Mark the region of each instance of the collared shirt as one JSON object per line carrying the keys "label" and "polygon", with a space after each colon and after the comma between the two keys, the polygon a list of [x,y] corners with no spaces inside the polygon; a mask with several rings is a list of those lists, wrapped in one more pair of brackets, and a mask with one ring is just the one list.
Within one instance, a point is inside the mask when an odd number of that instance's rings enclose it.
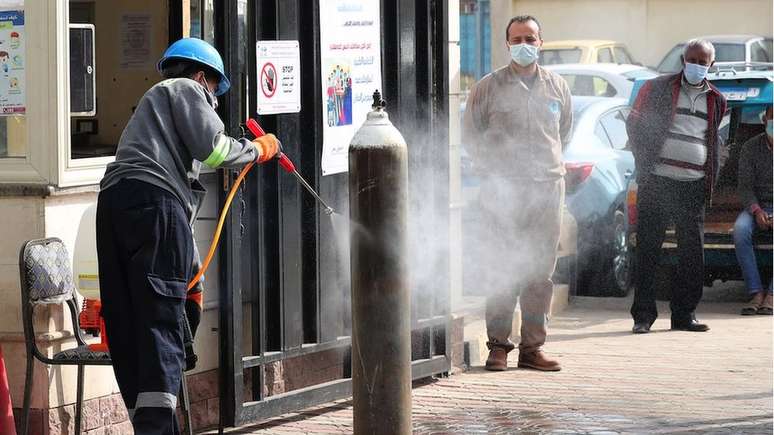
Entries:
{"label": "collared shirt", "polygon": [[681,84],[674,119],[660,154],[661,162],[657,163],[652,172],[653,174],[670,178],[679,181],[693,181],[703,178],[705,174],[703,167],[707,158],[706,134],[708,126],[707,103],[707,94],[710,89],[706,81],[700,87],[690,86],[683,77]]}
{"label": "collared shirt", "polygon": [[563,147],[569,142],[572,124],[571,94],[565,80],[558,75],[537,65],[537,75],[530,87],[526,85],[512,66],[508,65],[490,73],[473,86],[468,97],[463,124],[463,143],[469,147],[480,174],[487,176],[528,179],[538,181],[557,180],[565,174],[562,158]]}

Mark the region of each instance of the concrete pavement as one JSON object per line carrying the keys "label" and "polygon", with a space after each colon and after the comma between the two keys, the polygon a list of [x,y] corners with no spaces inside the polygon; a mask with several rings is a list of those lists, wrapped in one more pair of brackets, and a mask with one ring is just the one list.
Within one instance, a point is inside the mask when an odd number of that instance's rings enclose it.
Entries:
{"label": "concrete pavement", "polygon": [[[634,336],[629,332],[632,324],[628,314],[629,299],[577,298],[567,310],[552,319],[546,352],[561,359],[564,369],[556,374],[516,369],[495,373],[474,367],[468,372],[418,385],[413,391],[413,412],[414,432],[419,434],[597,433],[772,433],[772,317],[738,315],[740,303],[703,302],[697,316],[713,328],[707,333],[669,332],[669,311],[666,303],[660,303],[660,316],[650,334]],[[339,401],[328,405],[276,418],[254,426],[231,430],[227,433],[252,434],[351,434],[351,402]],[[514,367],[518,352],[513,352],[509,361]]]}

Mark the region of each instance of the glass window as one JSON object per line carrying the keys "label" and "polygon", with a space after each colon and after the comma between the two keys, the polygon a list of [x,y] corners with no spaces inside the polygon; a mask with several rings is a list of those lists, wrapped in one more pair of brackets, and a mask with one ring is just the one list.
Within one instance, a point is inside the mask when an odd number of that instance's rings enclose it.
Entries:
{"label": "glass window", "polygon": [[767,51],[763,44],[763,41],[757,41],[752,44],[751,49],[751,61],[756,62],[770,62],[771,60]]}
{"label": "glass window", "polygon": [[593,79],[594,95],[601,97],[613,97],[617,95],[617,91],[613,85],[602,77],[594,76]]}
{"label": "glass window", "polygon": [[614,63],[614,62],[611,49],[607,48],[603,48],[603,49],[598,50],[597,57],[597,62],[600,63]]}
{"label": "glass window", "polygon": [[657,69],[660,73],[675,73],[681,70],[682,66],[680,57],[682,53],[683,45],[679,44],[672,49],[664,58],[658,66]]}
{"label": "glass window", "polygon": [[572,91],[575,85],[575,80],[577,76],[574,74],[559,73],[564,78],[570,89],[572,95],[576,95]]}
{"label": "glass window", "polygon": [[567,83],[572,95],[575,96],[592,96],[611,97],[615,96],[617,92],[613,85],[603,78],[598,76],[580,74],[564,73],[560,73]]}
{"label": "glass window", "polygon": [[26,33],[24,23],[24,1],[3,1],[0,5],[0,47],[0,67],[3,71],[0,75],[0,158],[25,157],[27,153],[26,118],[26,100],[25,96],[26,80],[25,61],[27,57],[26,52]]}
{"label": "glass window", "polygon": [[604,128],[608,135],[612,144],[613,148],[620,150],[626,149],[628,138],[625,124],[626,120],[624,114],[619,110],[615,110],[604,115],[600,118],[600,122]]}
{"label": "glass window", "polygon": [[746,60],[745,45],[743,44],[714,44],[716,52],[716,62],[741,62]]}
{"label": "glass window", "polygon": [[594,94],[592,76],[585,75],[569,74],[561,74],[568,84],[571,94],[575,96],[593,96]]}
{"label": "glass window", "polygon": [[579,62],[581,55],[581,50],[577,48],[572,49],[551,49],[541,50],[539,56],[539,64],[544,65],[575,63]]}
{"label": "glass window", "polygon": [[194,37],[202,39],[202,11],[203,13],[202,4],[202,0],[190,0],[190,5],[189,12],[190,26],[189,31],[190,37]]}
{"label": "glass window", "polygon": [[202,33],[205,40],[214,46],[215,44],[215,38],[214,34],[215,30],[214,21],[214,0],[204,0],[203,20],[202,29]]}
{"label": "glass window", "polygon": [[[70,77],[69,88],[71,100],[70,144],[68,168],[79,168],[91,163],[82,160],[113,156],[123,131],[144,93],[161,79],[156,69],[156,62],[169,44],[169,18],[166,2],[156,2],[139,12],[127,4],[115,4],[108,2],[88,2],[72,0],[68,2],[70,23],[69,65]],[[91,38],[73,38],[72,33],[83,27],[93,29]],[[77,102],[88,99],[95,101],[96,105],[86,106],[90,110],[74,110]]]}
{"label": "glass window", "polygon": [[624,64],[634,64],[634,61],[626,49],[622,47],[614,47],[613,49],[615,57],[616,62]]}
{"label": "glass window", "polygon": [[761,45],[765,51],[769,62],[774,61],[774,55],[772,45],[773,42],[772,39],[765,39],[759,43],[761,44]]}

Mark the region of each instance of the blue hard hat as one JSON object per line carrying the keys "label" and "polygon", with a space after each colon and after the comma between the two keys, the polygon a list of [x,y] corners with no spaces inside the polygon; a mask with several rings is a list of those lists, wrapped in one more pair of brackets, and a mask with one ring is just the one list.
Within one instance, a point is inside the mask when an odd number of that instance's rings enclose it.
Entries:
{"label": "blue hard hat", "polygon": [[184,38],[175,42],[167,48],[163,56],[159,61],[157,65],[157,70],[161,72],[167,61],[172,59],[189,60],[208,66],[219,74],[220,78],[217,88],[214,94],[218,96],[226,92],[230,87],[230,82],[225,74],[223,61],[217,50],[206,41],[196,38]]}

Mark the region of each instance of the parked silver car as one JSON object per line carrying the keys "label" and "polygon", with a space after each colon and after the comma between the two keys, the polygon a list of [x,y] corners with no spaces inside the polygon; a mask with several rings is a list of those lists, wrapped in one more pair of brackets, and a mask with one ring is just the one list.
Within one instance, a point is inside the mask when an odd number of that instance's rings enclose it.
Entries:
{"label": "parked silver car", "polygon": [[655,77],[658,73],[646,67],[630,64],[596,63],[598,64],[559,64],[546,66],[546,68],[560,75],[568,82],[572,96],[616,97],[628,99],[632,89],[633,84],[636,79],[647,79]]}

